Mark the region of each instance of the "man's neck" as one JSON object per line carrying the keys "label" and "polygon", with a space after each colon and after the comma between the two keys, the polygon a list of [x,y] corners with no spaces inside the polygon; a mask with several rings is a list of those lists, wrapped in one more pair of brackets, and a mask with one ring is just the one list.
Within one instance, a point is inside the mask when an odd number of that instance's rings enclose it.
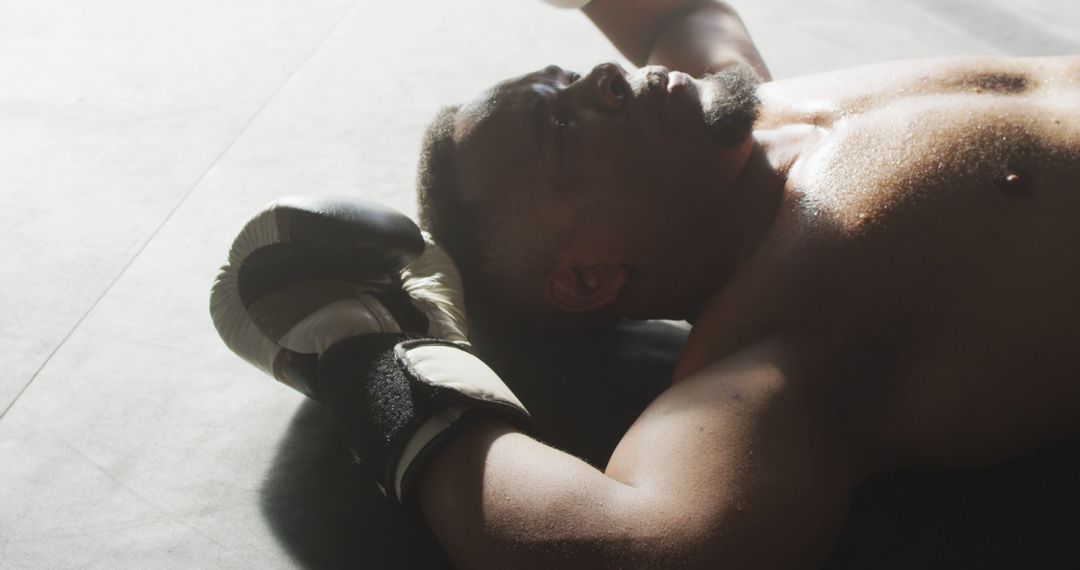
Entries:
{"label": "man's neck", "polygon": [[[704,240],[705,249],[702,253],[703,266],[708,268],[700,281],[704,287],[701,302],[705,301],[725,286],[738,272],[763,241],[773,226],[788,180],[788,173],[798,159],[816,140],[816,133],[802,128],[785,127],[780,129],[754,132],[737,175],[731,182],[715,228],[722,228],[723,236],[713,236],[720,239]],[[695,316],[700,307],[689,307],[689,313]]]}

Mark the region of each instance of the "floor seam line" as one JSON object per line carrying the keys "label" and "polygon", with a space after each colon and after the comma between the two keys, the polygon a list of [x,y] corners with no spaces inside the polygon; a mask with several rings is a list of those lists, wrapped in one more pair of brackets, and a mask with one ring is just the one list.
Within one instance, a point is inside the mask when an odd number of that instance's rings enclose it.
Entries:
{"label": "floor seam line", "polygon": [[337,20],[296,67],[266,99],[251,116],[232,139],[213,160],[156,227],[82,315],[51,351],[0,414],[0,422],[20,399],[55,355],[65,344],[140,256],[181,207],[220,162],[243,136],[270,104],[311,60],[333,35],[359,4],[361,0],[355,0]]}

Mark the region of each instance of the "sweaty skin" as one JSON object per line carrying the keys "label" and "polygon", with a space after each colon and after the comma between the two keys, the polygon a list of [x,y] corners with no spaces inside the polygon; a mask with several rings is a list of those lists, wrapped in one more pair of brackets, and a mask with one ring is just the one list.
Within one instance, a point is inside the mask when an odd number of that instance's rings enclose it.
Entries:
{"label": "sweaty skin", "polygon": [[859,445],[879,452],[884,465],[915,464],[949,467],[989,461],[1079,432],[1080,398],[1076,353],[1080,340],[1080,155],[1080,57],[1038,59],[958,59],[893,63],[768,84],[760,88],[764,106],[756,137],[778,140],[771,152],[784,155],[786,182],[778,215],[766,239],[730,285],[716,294],[698,319],[676,376],[684,377],[765,337],[785,334],[793,363],[789,373],[835,387],[836,412],[862,426]]}
{"label": "sweaty skin", "polygon": [[[471,568],[819,568],[844,520],[853,486],[874,473],[906,466],[946,468],[982,465],[1080,433],[1080,385],[1076,352],[1080,339],[1080,118],[1080,57],[1030,59],[971,58],[897,62],[761,85],[761,115],[747,144],[714,155],[722,164],[706,182],[750,198],[725,202],[689,202],[669,193],[650,203],[648,193],[611,203],[609,190],[580,193],[607,183],[624,192],[650,171],[619,179],[603,152],[652,156],[690,168],[711,157],[695,155],[651,131],[618,131],[622,123],[602,131],[583,119],[571,158],[591,166],[557,169],[574,175],[549,189],[551,161],[522,137],[520,123],[497,115],[523,116],[515,90],[554,89],[573,107],[603,113],[607,102],[582,81],[577,88],[550,69],[494,91],[462,129],[462,170],[496,176],[490,164],[512,164],[513,180],[491,178],[490,185],[515,191],[507,217],[530,214],[552,243],[527,243],[539,252],[573,242],[591,245],[568,254],[588,268],[589,256],[630,255],[600,239],[590,225],[566,222],[582,210],[617,234],[619,219],[642,220],[635,208],[685,222],[671,234],[649,228],[627,251],[646,251],[650,243],[700,244],[697,251],[665,255],[657,281],[622,295],[657,299],[657,313],[694,320],[672,387],[655,400],[626,433],[603,472],[498,423],[477,423],[435,456],[424,477],[421,502],[426,519],[457,564]],[[590,15],[633,61],[676,64],[688,45],[672,45],[626,10],[605,15],[599,0]],[[688,60],[699,72],[732,56],[769,77],[740,23],[719,2],[676,2],[678,11],[704,6],[717,30],[736,25],[735,43]],[[702,283],[703,293],[681,305],[665,304],[689,290],[684,283]],[[692,45],[707,45],[709,25],[675,20],[677,27],[706,31]],[[736,235],[753,236],[732,251],[729,235],[716,232],[741,224]],[[610,109],[633,114],[645,105]],[[606,18],[619,21],[614,30],[602,27]],[[673,190],[684,181],[664,178]]]}

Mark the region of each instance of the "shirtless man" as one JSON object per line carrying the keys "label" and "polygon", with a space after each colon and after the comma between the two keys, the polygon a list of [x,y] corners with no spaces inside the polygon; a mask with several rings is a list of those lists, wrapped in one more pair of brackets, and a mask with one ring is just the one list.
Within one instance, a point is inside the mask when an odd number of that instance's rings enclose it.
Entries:
{"label": "shirtless man", "polygon": [[500,84],[468,105],[441,114],[428,134],[421,173],[421,219],[460,264],[472,308],[562,322],[612,317],[688,319],[694,326],[672,382],[625,434],[603,471],[521,433],[516,422],[491,417],[465,425],[428,459],[418,477],[418,507],[455,562],[465,568],[817,568],[825,559],[842,525],[854,485],[874,474],[909,466],[948,468],[988,464],[1080,433],[1080,385],[1075,354],[1080,341],[1080,229],[1080,57],[1021,59],[976,58],[901,62],[774,82],[736,14],[717,0],[594,0],[584,11],[632,62],[659,64],[630,72],[607,63],[581,75],[552,66]]}

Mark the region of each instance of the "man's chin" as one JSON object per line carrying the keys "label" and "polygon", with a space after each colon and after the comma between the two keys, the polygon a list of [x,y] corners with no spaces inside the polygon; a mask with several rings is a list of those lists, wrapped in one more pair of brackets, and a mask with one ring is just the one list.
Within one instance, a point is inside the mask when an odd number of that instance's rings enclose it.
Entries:
{"label": "man's chin", "polygon": [[717,143],[726,146],[734,146],[745,140],[750,134],[759,115],[760,101],[756,92],[761,80],[746,66],[734,66],[723,71],[709,74],[698,80],[698,86],[701,93],[703,121],[707,132]]}

